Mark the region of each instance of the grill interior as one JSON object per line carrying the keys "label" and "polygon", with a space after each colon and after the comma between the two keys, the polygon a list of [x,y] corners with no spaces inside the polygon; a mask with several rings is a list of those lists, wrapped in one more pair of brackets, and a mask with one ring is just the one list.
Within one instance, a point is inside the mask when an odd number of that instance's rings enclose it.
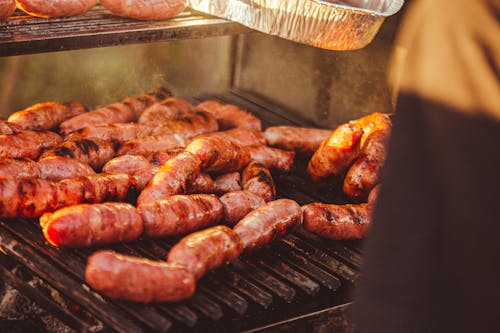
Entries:
{"label": "grill interior", "polygon": [[[341,308],[350,302],[361,259],[360,241],[327,241],[303,230],[299,230],[253,255],[241,257],[230,264],[209,273],[198,282],[195,296],[181,303],[145,305],[113,300],[93,292],[85,283],[83,278],[86,259],[96,248],[79,250],[54,248],[46,242],[36,221],[23,219],[4,220],[0,224],[0,271],[4,279],[53,313],[63,322],[79,331],[90,331],[100,327],[123,332],[141,332],[145,331],[172,332],[184,331],[205,332],[213,328],[220,332],[256,330],[329,309]],[[273,125],[294,125],[311,126],[306,120],[296,118],[278,105],[241,91],[231,91],[223,94],[198,96],[190,99],[194,103],[208,99],[216,99],[226,103],[236,104],[252,112],[261,118],[265,127]],[[345,199],[341,194],[320,192],[306,178],[304,172],[307,159],[299,155],[296,159],[296,165],[290,174],[273,173],[279,197],[291,198],[302,204],[316,201],[344,203]],[[126,254],[163,260],[177,239],[153,239],[143,238],[135,242],[111,246],[113,250]],[[32,288],[8,269],[15,263],[20,263],[35,275],[48,283],[48,291]],[[56,300],[48,295],[61,294]]]}

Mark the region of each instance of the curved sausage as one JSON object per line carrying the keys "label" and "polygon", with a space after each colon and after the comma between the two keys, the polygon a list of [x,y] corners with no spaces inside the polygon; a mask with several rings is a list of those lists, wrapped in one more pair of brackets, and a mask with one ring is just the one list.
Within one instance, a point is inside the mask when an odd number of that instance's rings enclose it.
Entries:
{"label": "curved sausage", "polygon": [[118,174],[122,173],[132,175],[136,172],[142,169],[148,168],[152,168],[152,165],[148,159],[143,156],[139,155],[123,155],[114,158],[105,163],[102,168],[102,172],[112,174]]}
{"label": "curved sausage", "polygon": [[61,122],[72,117],[83,113],[87,111],[87,108],[79,102],[73,101],[71,102],[48,102],[35,104],[23,110],[15,112],[8,117],[8,121],[16,124],[25,130],[33,130],[37,131],[42,130],[52,130],[57,129]]}
{"label": "curved sausage", "polygon": [[174,148],[163,151],[156,152],[148,156],[149,161],[153,164],[158,166],[162,166],[163,165],[171,158],[178,155],[179,154],[184,151],[184,148],[178,147],[179,148]]}
{"label": "curved sausage", "polygon": [[221,203],[215,195],[205,194],[194,194],[192,195],[176,195],[139,206],[139,211],[142,217],[144,224],[144,233],[151,237],[160,237],[181,235],[208,227],[218,223],[223,219],[223,208]]}
{"label": "curved sausage", "polygon": [[251,130],[260,131],[262,130],[262,124],[259,118],[258,118],[249,112],[242,109],[235,105],[222,103],[212,100],[199,103],[197,107],[213,114],[216,118],[222,130],[240,127],[246,128]]}
{"label": "curved sausage", "polygon": [[94,174],[96,175],[81,176],[77,178],[61,180],[58,184],[63,184],[71,182],[78,182],[83,184],[84,188],[82,202],[93,203],[97,203],[109,201],[115,201],[134,202],[137,197],[138,191],[138,187],[137,182],[134,178],[124,174],[111,175],[105,174]]}
{"label": "curved sausage", "polygon": [[360,147],[363,147],[365,145],[365,141],[369,136],[373,132],[390,127],[391,127],[391,120],[389,115],[382,113],[378,112],[374,112],[365,116],[352,121],[352,122],[356,124],[362,128],[364,133],[360,143]]}
{"label": "curved sausage", "polygon": [[360,147],[361,138],[363,134],[363,129],[354,123],[351,122],[337,127],[325,141],[323,141],[318,150],[314,153],[309,162],[307,167],[307,171],[313,181],[317,183],[329,184],[333,181],[337,181],[358,156]]}
{"label": "curved sausage", "polygon": [[38,160],[37,164],[40,170],[40,178],[55,181],[71,178],[75,178],[79,176],[92,175],[96,174],[94,170],[87,164],[80,161],[74,158],[70,158],[59,156],[50,156]]}
{"label": "curved sausage", "polygon": [[303,213],[304,217],[303,228],[320,236],[326,238],[338,240],[363,238],[366,234],[372,222],[372,214],[373,206],[370,204],[344,205],[339,205],[319,203],[311,203],[303,206]]}
{"label": "curved sausage", "polygon": [[209,133],[200,135],[195,138],[206,137],[215,137],[220,138],[224,140],[229,141],[241,146],[257,146],[266,144],[266,140],[263,132],[240,127],[228,130]]}
{"label": "curved sausage", "polygon": [[192,194],[213,193],[214,191],[214,182],[210,175],[205,173],[201,173],[190,183],[188,183],[187,193]]}
{"label": "curved sausage", "polygon": [[167,263],[182,267],[194,275],[196,279],[200,278],[208,271],[231,261],[238,257],[243,249],[243,245],[237,234],[232,230],[225,226],[217,226],[192,233],[181,239],[169,252],[167,258]]}
{"label": "curved sausage", "polygon": [[174,97],[169,97],[162,101],[154,104],[148,107],[141,115],[138,120],[138,123],[152,128],[160,126],[165,122],[176,119],[189,113],[193,111],[194,106],[192,105],[186,100],[182,98]]}
{"label": "curved sausage", "polygon": [[267,143],[270,146],[280,148],[286,150],[291,150],[305,154],[312,154],[318,149],[320,145],[332,132],[332,130],[314,128],[310,128],[294,126],[273,126],[267,128],[264,132]]}
{"label": "curved sausage", "polygon": [[16,4],[15,0],[0,0],[0,21],[6,19],[11,16],[14,12],[16,8]]}
{"label": "curved sausage", "polygon": [[191,138],[201,134],[218,131],[218,124],[215,118],[209,113],[201,110],[197,110],[173,120],[169,120],[165,122],[160,126],[157,126],[152,132],[153,135],[176,134],[186,139]]}
{"label": "curved sausage", "polygon": [[188,152],[184,152],[167,161],[154,176],[141,193],[137,201],[138,205],[147,204],[159,199],[163,199],[176,194],[185,194],[187,190],[187,185],[195,179],[200,172],[201,161],[195,156]]}
{"label": "curved sausage", "polygon": [[210,172],[220,172],[225,173],[239,170],[246,166],[250,161],[250,155],[246,147],[242,147],[231,142],[215,137],[206,137],[193,140],[185,149],[185,151],[190,152],[201,160],[202,164],[201,166],[203,171]]}
{"label": "curved sausage", "polygon": [[147,136],[126,142],[119,148],[118,153],[120,155],[130,154],[131,155],[140,155],[147,156],[155,153],[169,150],[185,146],[185,141],[183,137],[179,135],[175,134],[165,134],[161,135],[153,135]]}
{"label": "curved sausage", "polygon": [[85,13],[95,6],[97,2],[96,0],[75,0],[71,1],[65,0],[53,0],[49,1],[43,0],[16,0],[17,6],[20,9],[33,16],[48,18],[56,17],[80,15]]}
{"label": "curved sausage", "polygon": [[109,297],[136,302],[146,303],[155,302],[176,302],[191,297],[194,293],[196,285],[193,275],[181,268],[162,262],[122,255],[116,253],[111,251],[99,251],[92,254],[88,259],[85,271],[85,280],[91,287]]}
{"label": "curved sausage", "polygon": [[100,3],[115,15],[133,18],[141,20],[162,20],[170,18],[182,12],[186,6],[186,0],[101,0]]}
{"label": "curved sausage", "polygon": [[118,123],[99,126],[88,126],[75,131],[66,136],[66,140],[83,139],[98,139],[113,142],[122,143],[150,135],[151,128],[135,123]]}
{"label": "curved sausage", "polygon": [[370,133],[366,140],[359,157],[349,169],[344,179],[343,188],[344,193],[349,197],[356,200],[366,200],[370,192],[375,186],[379,182],[381,170],[385,161],[387,150],[387,145],[390,134],[390,128],[388,127]]}
{"label": "curved sausage", "polygon": [[63,141],[59,135],[53,132],[47,131],[35,132],[37,131],[24,131],[11,134],[0,135],[0,157],[17,158],[29,158],[35,160],[43,151],[55,147]]}
{"label": "curved sausage", "polygon": [[302,209],[295,201],[288,199],[278,199],[256,209],[249,213],[234,226],[233,230],[241,239],[244,245],[245,251],[252,251],[270,243],[272,240],[282,238],[302,224]]}
{"label": "curved sausage", "polygon": [[221,195],[229,192],[238,191],[242,189],[241,184],[241,176],[239,172],[232,172],[224,174],[215,177],[214,182],[214,186],[213,190],[215,194]]}
{"label": "curved sausage", "polygon": [[242,185],[243,189],[251,192],[263,198],[267,202],[274,200],[276,193],[276,187],[274,181],[270,172],[265,166],[257,162],[252,162],[242,171]]}
{"label": "curved sausage", "polygon": [[258,146],[251,146],[247,147],[250,154],[252,160],[260,163],[266,167],[266,168],[273,169],[285,172],[289,172],[293,166],[294,163],[295,153],[294,151],[288,151],[276,148],[269,147],[264,145],[260,145]]}
{"label": "curved sausage", "polygon": [[39,178],[41,173],[38,164],[34,161],[30,159],[24,158],[0,158],[0,177],[14,177],[19,179],[26,178]]}
{"label": "curved sausage", "polygon": [[220,197],[221,202],[224,210],[224,218],[227,225],[233,226],[249,213],[252,211],[265,204],[265,200],[261,197],[249,191],[243,190],[238,191],[229,192]]}
{"label": "curved sausage", "polygon": [[134,206],[124,203],[108,202],[110,203],[92,204],[83,204],[70,206],[62,208],[52,213],[45,213],[40,218],[40,224],[43,229],[43,233],[48,242],[54,246],[73,247],[85,247],[122,242],[133,241],[140,237],[143,231],[143,224],[142,219]]}
{"label": "curved sausage", "polygon": [[19,125],[11,123],[5,120],[0,120],[0,135],[9,134],[13,134],[18,133],[23,131],[23,129]]}

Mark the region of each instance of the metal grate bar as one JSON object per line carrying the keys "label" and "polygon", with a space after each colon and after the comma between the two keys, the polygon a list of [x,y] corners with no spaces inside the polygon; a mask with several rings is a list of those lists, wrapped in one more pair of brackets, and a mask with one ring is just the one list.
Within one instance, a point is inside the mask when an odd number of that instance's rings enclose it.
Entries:
{"label": "metal grate bar", "polygon": [[192,306],[202,313],[204,315],[210,319],[214,321],[221,319],[223,315],[223,312],[221,308],[218,304],[199,292],[198,292],[187,302]]}
{"label": "metal grate bar", "polygon": [[206,276],[203,280],[203,283],[200,284],[200,290],[202,290],[206,293],[217,299],[223,303],[229,308],[234,311],[238,314],[241,315],[245,314],[248,308],[248,302],[241,296],[224,285],[216,279],[215,279],[210,276]]}

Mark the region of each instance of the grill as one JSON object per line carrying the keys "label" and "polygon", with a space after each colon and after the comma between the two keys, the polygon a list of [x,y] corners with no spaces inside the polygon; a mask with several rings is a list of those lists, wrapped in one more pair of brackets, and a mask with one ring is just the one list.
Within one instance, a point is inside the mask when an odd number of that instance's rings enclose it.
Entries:
{"label": "grill", "polygon": [[[321,239],[303,230],[299,230],[253,255],[241,257],[228,265],[211,272],[198,282],[196,294],[190,299],[176,304],[165,304],[143,305],[108,299],[97,294],[86,285],[83,279],[86,257],[97,249],[58,249],[47,244],[36,221],[22,219],[0,220],[0,257],[2,265],[0,271],[4,279],[50,311],[63,322],[79,331],[112,330],[123,332],[144,332],[148,331],[169,332],[185,331],[204,332],[215,329],[219,332],[265,330],[277,326],[282,327],[314,317],[328,316],[331,320],[336,315],[343,314],[348,306],[358,273],[361,256],[360,241],[329,241]],[[278,125],[311,125],[305,120],[293,116],[282,107],[248,93],[234,90],[222,94],[197,96],[190,101],[195,102],[207,99],[216,99],[226,103],[236,104],[259,116],[265,126]],[[298,156],[294,170],[288,174],[275,173],[274,178],[277,186],[278,196],[295,199],[301,204],[317,201],[342,203],[345,199],[338,193],[319,193],[303,174],[308,159]],[[118,245],[111,248],[125,254],[164,260],[168,251],[175,243],[175,239],[156,240],[145,238],[136,242]],[[47,290],[31,287],[23,277],[14,273],[9,269],[18,262],[29,272],[47,282]]]}

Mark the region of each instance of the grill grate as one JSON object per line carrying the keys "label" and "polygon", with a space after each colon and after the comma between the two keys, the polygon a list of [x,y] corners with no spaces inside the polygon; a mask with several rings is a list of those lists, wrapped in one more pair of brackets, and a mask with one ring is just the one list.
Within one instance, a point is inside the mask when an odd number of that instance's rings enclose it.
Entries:
{"label": "grill grate", "polygon": [[[348,303],[358,274],[357,269],[361,261],[360,242],[339,242],[324,240],[303,230],[299,230],[260,252],[239,258],[228,265],[209,273],[199,281],[196,293],[191,299],[175,304],[142,305],[108,299],[92,291],[83,280],[86,257],[97,249],[58,249],[47,244],[36,222],[24,219],[0,220],[0,250],[5,254],[1,257],[22,264],[57,290],[74,304],[78,304],[106,327],[122,332],[167,331],[187,331],[200,332],[212,329],[219,331],[238,331],[258,328],[274,323],[281,322]],[[284,117],[280,108],[238,92],[232,92],[215,96],[206,95],[192,100],[218,99],[224,102],[237,104],[255,113],[262,119],[265,126],[276,124],[285,125],[307,124],[290,116]],[[330,201],[336,195],[317,193],[308,184],[300,167],[307,161],[299,161],[299,166],[289,175],[275,175],[279,196],[292,198],[303,204],[317,200]],[[113,246],[113,250],[126,254],[163,260],[177,239],[166,239],[156,240],[145,238],[135,242]],[[82,331],[87,330],[90,324],[69,309],[61,309],[58,317],[70,326]],[[36,296],[36,290],[30,290],[31,297],[52,310],[55,306],[50,301]],[[13,279],[4,268],[0,273],[9,280]],[[337,194],[336,202],[342,202],[342,197]]]}

